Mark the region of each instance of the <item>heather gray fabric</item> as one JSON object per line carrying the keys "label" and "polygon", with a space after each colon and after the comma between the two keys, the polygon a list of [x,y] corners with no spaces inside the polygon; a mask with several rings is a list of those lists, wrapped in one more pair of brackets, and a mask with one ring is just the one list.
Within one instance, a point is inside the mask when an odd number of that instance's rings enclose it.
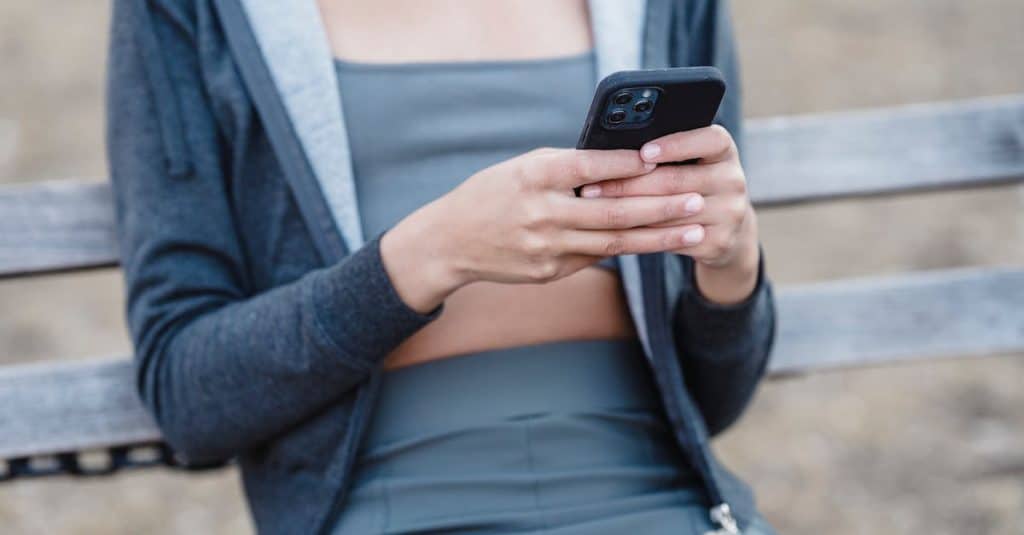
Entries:
{"label": "heather gray fabric", "polygon": [[[345,134],[341,110],[319,99],[339,95],[326,45],[315,42],[322,29],[304,26],[317,11],[263,1],[250,18],[240,0],[116,0],[113,6],[107,88],[107,146],[126,289],[127,319],[135,350],[136,379],[140,397],[179,456],[191,462],[237,458],[255,526],[262,533],[313,533],[328,529],[345,506],[352,465],[380,385],[382,359],[401,342],[438,317],[444,306],[423,314],[407,306],[397,294],[380,257],[379,235],[362,240],[351,223],[356,203],[345,201],[345,183],[319,183],[315,169],[345,174],[347,147],[334,147]],[[725,307],[702,300],[693,280],[692,260],[684,256],[663,254],[640,258],[664,263],[664,274],[626,261],[619,267],[624,286],[645,291],[628,295],[638,332],[656,334],[649,361],[674,434],[690,465],[700,471],[707,504],[727,502],[744,528],[756,515],[750,489],[719,465],[709,447],[709,438],[739,418],[764,372],[775,331],[771,285],[762,278],[748,301]],[[600,1],[607,9],[593,18],[599,65],[612,65],[606,50],[641,51],[645,66],[718,65],[731,87],[718,119],[740,140],[739,82],[726,1],[647,0],[644,21],[606,16],[618,6],[636,2]],[[601,19],[643,25],[643,40],[613,44],[636,34],[615,31]],[[277,27],[276,38],[257,38],[256,28]],[[264,11],[280,5],[279,21]]]}
{"label": "heather gray fabric", "polygon": [[[349,502],[332,535],[360,535],[374,533],[506,532],[560,535],[701,535],[711,529],[697,474],[693,472],[674,441],[641,347],[637,340],[594,340],[547,343],[473,353],[385,372],[373,419],[356,459]],[[762,520],[762,534],[771,533]]]}
{"label": "heather gray fabric", "polygon": [[[593,51],[573,56],[530,61],[376,64],[335,60],[339,88],[346,100],[346,124],[362,230],[372,236],[381,233],[421,206],[441,196],[479,170],[539,147],[574,147],[591,99],[595,74]],[[616,268],[615,258],[604,258],[598,265],[612,269]]]}
{"label": "heather gray fabric", "polygon": [[672,439],[638,340],[594,340],[547,343],[468,354],[385,372],[374,415],[356,461],[349,504],[332,534],[476,532],[508,532],[541,531],[558,535],[614,533],[697,534],[691,519],[706,515],[697,480]]}

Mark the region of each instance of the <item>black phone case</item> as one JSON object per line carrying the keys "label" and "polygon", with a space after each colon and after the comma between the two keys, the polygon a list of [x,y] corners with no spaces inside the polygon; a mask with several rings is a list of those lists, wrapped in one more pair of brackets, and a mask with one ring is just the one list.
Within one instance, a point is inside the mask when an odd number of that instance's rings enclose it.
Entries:
{"label": "black phone case", "polygon": [[[648,141],[675,132],[690,130],[709,126],[713,121],[725,92],[726,86],[722,74],[715,67],[682,67],[674,68],[627,71],[619,71],[604,78],[597,87],[577,145],[577,149],[638,149]],[[656,87],[662,90],[650,123],[639,129],[608,129],[602,122],[603,112],[610,98],[618,91],[630,87]]]}
{"label": "black phone case", "polygon": [[[646,142],[671,133],[711,126],[726,89],[725,81],[720,71],[713,67],[683,67],[678,68],[655,69],[615,72],[602,80],[596,90],[577,145],[577,149],[638,149]],[[629,87],[658,87],[661,91],[650,122],[640,128],[607,128],[602,121],[607,104],[615,93]],[[578,197],[581,186],[574,189]]]}

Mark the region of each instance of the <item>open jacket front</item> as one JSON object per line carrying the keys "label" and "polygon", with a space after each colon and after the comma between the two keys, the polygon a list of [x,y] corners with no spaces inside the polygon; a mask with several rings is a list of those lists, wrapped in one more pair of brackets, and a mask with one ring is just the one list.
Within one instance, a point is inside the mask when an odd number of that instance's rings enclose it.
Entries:
{"label": "open jacket front", "polygon": [[[326,37],[314,2],[250,0],[115,0],[108,75],[108,146],[128,294],[128,321],[136,348],[138,389],[172,446],[191,461],[238,458],[256,525],[265,533],[307,533],[329,529],[343,507],[354,455],[371,412],[381,375],[379,363],[395,346],[441,313],[420,314],[401,302],[382,265],[378,236],[363,237],[353,184],[343,114]],[[765,369],[775,326],[770,286],[761,274],[755,293],[744,303],[724,307],[705,301],[695,289],[691,259],[671,253],[621,257],[621,277],[633,317],[678,442],[704,480],[709,507],[729,503],[742,528],[754,510],[749,489],[719,465],[708,448],[709,436],[729,426],[744,409]],[[730,88],[718,119],[739,140],[739,85],[727,5],[717,0],[590,0],[599,75],[630,68],[715,64],[726,74]]]}

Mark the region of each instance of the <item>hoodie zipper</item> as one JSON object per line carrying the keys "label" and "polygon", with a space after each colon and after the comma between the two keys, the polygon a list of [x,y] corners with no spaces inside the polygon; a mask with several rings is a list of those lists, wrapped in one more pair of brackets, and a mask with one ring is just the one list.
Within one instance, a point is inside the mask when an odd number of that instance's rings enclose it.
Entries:
{"label": "hoodie zipper", "polygon": [[[663,297],[665,291],[664,268],[664,253],[653,253],[639,256],[643,286],[643,297],[653,362],[659,364],[660,370],[656,369],[654,375],[660,391],[665,400],[665,406],[678,443],[689,452],[714,506],[709,511],[710,521],[719,528],[704,535],[737,535],[741,533],[729,505],[725,500],[715,480],[710,462],[707,457],[706,432],[698,426],[700,421],[692,400],[686,399],[687,393],[681,390],[685,382],[668,327],[669,323]],[[687,443],[693,443],[692,448],[687,448]]]}

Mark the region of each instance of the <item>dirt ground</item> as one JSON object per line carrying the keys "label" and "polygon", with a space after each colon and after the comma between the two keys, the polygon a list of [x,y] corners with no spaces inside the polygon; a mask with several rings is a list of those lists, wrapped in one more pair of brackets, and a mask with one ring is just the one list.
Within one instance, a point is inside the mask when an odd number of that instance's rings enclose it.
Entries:
{"label": "dirt ground", "polygon": [[[763,509],[782,534],[1024,534],[1024,357],[1008,356],[833,373],[766,383],[746,417],[718,442],[723,457],[755,485]],[[1024,92],[1024,3],[1019,0],[905,0],[901,2],[825,0],[738,0],[734,2],[743,55],[748,116],[802,113]],[[780,284],[969,265],[1024,264],[1024,188],[1004,187],[980,191],[907,196],[893,199],[834,203],[762,212],[761,219],[771,275]],[[0,182],[72,178],[102,179],[106,175],[102,143],[102,84],[108,3],[54,0],[44,2],[0,1]],[[236,534],[252,531],[234,470],[192,476],[155,470],[88,482],[53,479],[0,485],[0,533],[149,534],[193,533]],[[0,363],[127,354],[129,348],[121,317],[122,286],[116,272],[101,272],[0,283]]]}

